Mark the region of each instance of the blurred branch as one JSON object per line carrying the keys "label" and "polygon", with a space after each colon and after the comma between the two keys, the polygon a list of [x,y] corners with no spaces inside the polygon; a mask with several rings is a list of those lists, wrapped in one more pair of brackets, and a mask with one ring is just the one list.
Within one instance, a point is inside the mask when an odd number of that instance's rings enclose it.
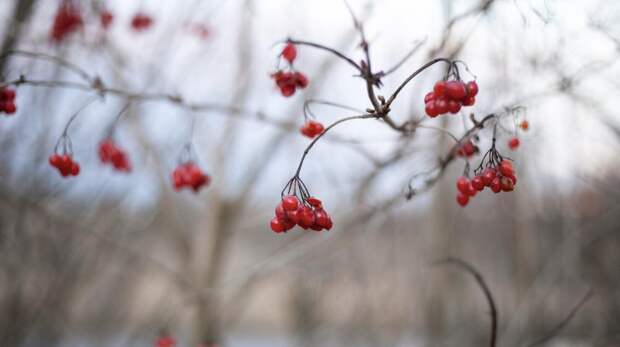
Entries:
{"label": "blurred branch", "polygon": [[65,59],[60,57],[38,52],[32,52],[20,50],[11,50],[1,55],[0,56],[0,60],[5,60],[13,56],[21,56],[34,59],[50,61],[71,71],[76,73],[82,78],[88,82],[93,83],[95,79],[89,75],[86,71],[75,64]]}
{"label": "blurred branch", "polygon": [[449,257],[450,258],[443,259],[436,262],[432,265],[456,265],[473,276],[476,282],[483,292],[489,306],[491,318],[491,323],[489,343],[490,347],[496,347],[497,334],[498,316],[496,305],[491,292],[486,282],[480,273],[475,267],[461,259]]}
{"label": "blurred branch", "polygon": [[592,289],[589,289],[586,293],[569,312],[567,316],[556,326],[552,329],[544,336],[528,344],[527,347],[532,347],[540,345],[550,340],[559,334],[562,329],[568,324],[577,313],[582,306],[594,295]]}

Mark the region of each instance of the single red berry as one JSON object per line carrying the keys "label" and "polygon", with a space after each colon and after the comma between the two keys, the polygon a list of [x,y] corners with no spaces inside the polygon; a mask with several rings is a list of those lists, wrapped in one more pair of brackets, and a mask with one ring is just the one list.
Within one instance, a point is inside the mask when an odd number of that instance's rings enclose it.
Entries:
{"label": "single red berry", "polygon": [[467,95],[467,93],[466,88],[464,83],[460,81],[451,81],[446,83],[445,93],[448,98],[455,100],[460,100],[464,99]]}
{"label": "single red berry", "polygon": [[327,229],[328,226],[330,226],[329,217],[327,213],[322,209],[321,210],[320,208],[315,210],[315,224],[322,229]]}
{"label": "single red berry", "polygon": [[510,139],[509,138],[508,145],[511,150],[515,150],[519,147],[520,143],[520,140],[516,137],[514,137]]}
{"label": "single red berry", "polygon": [[293,62],[296,58],[297,54],[297,50],[294,44],[288,42],[284,48],[281,53],[282,57],[288,61],[289,63],[293,63]]}
{"label": "single red berry", "polygon": [[297,88],[293,85],[285,85],[287,86],[282,86],[280,89],[282,95],[286,97],[290,97],[291,96],[295,93],[296,89]]}
{"label": "single red berry", "polygon": [[295,224],[298,224],[300,220],[301,215],[300,212],[300,208],[302,208],[301,204],[298,208],[298,209],[291,211],[286,211],[286,215],[288,220]]}
{"label": "single red berry", "polygon": [[470,181],[467,188],[467,192],[466,194],[471,197],[474,197],[477,193],[478,192],[473,186]]}
{"label": "single red berry", "polygon": [[463,207],[464,207],[468,204],[469,200],[469,196],[465,194],[459,193],[458,193],[456,199],[459,205]]}
{"label": "single red berry", "polygon": [[476,190],[481,191],[484,189],[485,185],[482,176],[476,176],[471,180],[471,184]]}
{"label": "single red berry", "polygon": [[439,115],[447,113],[449,111],[448,107],[448,103],[447,100],[443,99],[439,99],[435,100],[435,106]]}
{"label": "single red berry", "polygon": [[73,162],[71,168],[71,175],[76,176],[78,175],[80,171],[80,167],[78,163]]}
{"label": "single red berry", "polygon": [[433,90],[434,95],[438,98],[444,97],[446,93],[447,85],[446,81],[440,80],[435,83]]}
{"label": "single red berry", "polygon": [[322,201],[317,198],[313,197],[310,197],[306,199],[306,202],[312,206],[316,208],[322,208]]}
{"label": "single red berry", "polygon": [[493,168],[487,168],[483,171],[482,178],[482,179],[484,183],[486,186],[490,186],[495,178],[496,178],[496,170]]}
{"label": "single red berry", "polygon": [[469,97],[473,97],[477,95],[479,90],[476,81],[469,81],[466,85],[467,94]]}
{"label": "single red berry", "polygon": [[465,106],[472,106],[474,105],[476,100],[475,97],[471,96],[468,96],[462,100],[462,105]]}
{"label": "single red berry", "polygon": [[315,222],[315,215],[313,209],[310,207],[302,205],[298,211],[299,217],[299,223],[298,221],[299,226],[305,229],[307,229],[311,227]]}
{"label": "single red berry", "polygon": [[310,121],[309,124],[311,129],[315,135],[315,136],[320,134],[324,131],[324,127],[320,122],[314,121]]}
{"label": "single red berry", "polygon": [[113,14],[110,12],[106,10],[103,10],[100,14],[100,21],[101,25],[104,29],[108,29],[112,22],[114,18]]}
{"label": "single red berry", "polygon": [[469,190],[469,180],[464,176],[462,176],[457,179],[457,190],[462,193],[464,194],[468,194]]}
{"label": "single red berry", "polygon": [[447,104],[448,108],[448,111],[453,114],[455,114],[459,112],[461,108],[461,103],[455,100],[449,100]]}
{"label": "single red berry", "polygon": [[435,99],[435,94],[432,92],[430,92],[425,95],[424,100],[425,104],[430,101]]}
{"label": "single red berry", "polygon": [[499,172],[504,176],[510,176],[514,175],[514,169],[511,162],[507,160],[502,160],[502,161],[499,166]]}
{"label": "single red berry", "polygon": [[425,105],[425,111],[427,115],[433,118],[437,116],[439,114],[436,105],[436,100],[429,100]]}
{"label": "single red berry", "polygon": [[508,177],[502,177],[500,180],[500,184],[502,191],[508,192],[509,191],[513,191],[514,189],[514,184],[512,180]]}
{"label": "single red berry", "polygon": [[285,231],[284,224],[281,219],[277,218],[279,217],[274,217],[270,222],[270,226],[272,230],[273,231],[277,233],[281,233]]}
{"label": "single red berry", "polygon": [[11,101],[15,99],[16,95],[16,94],[15,90],[8,88],[4,88],[0,89],[0,98],[4,100]]}
{"label": "single red berry", "polygon": [[287,195],[289,196],[285,196],[282,200],[282,205],[285,211],[293,211],[297,210],[299,205],[299,201],[297,197],[293,195]]}
{"label": "single red berry", "polygon": [[16,111],[16,106],[14,102],[10,101],[5,103],[4,104],[4,112],[6,112],[8,114],[14,114]]}
{"label": "single red berry", "polygon": [[138,13],[133,16],[132,20],[131,25],[134,30],[138,32],[143,31],[151,27],[153,20],[149,15],[142,13]]}
{"label": "single red berry", "polygon": [[495,177],[491,183],[490,186],[491,190],[495,193],[499,193],[501,190],[501,186],[500,179],[499,177]]}
{"label": "single red berry", "polygon": [[309,83],[309,81],[306,75],[300,72],[295,72],[295,82],[296,86],[301,88],[303,89],[307,87]]}

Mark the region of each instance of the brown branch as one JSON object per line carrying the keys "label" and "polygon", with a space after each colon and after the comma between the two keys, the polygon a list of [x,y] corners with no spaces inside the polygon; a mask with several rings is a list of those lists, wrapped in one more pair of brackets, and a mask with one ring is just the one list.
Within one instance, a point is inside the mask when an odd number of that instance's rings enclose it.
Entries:
{"label": "brown branch", "polygon": [[286,41],[296,45],[303,45],[313,47],[322,50],[326,51],[335,55],[357,69],[361,73],[362,69],[355,61],[339,51],[333,48],[328,47],[323,45],[312,42],[292,39],[289,39]]}
{"label": "brown branch", "polygon": [[454,265],[458,266],[473,276],[479,287],[481,288],[489,306],[491,318],[491,322],[489,344],[490,347],[496,347],[497,336],[498,314],[495,302],[491,292],[484,278],[476,268],[463,260],[456,258],[450,257],[445,259],[437,261],[432,265]]}
{"label": "brown branch", "polygon": [[550,340],[559,334],[562,329],[568,324],[577,313],[582,306],[594,295],[592,289],[589,289],[586,293],[569,312],[567,316],[557,325],[546,334],[534,341],[528,344],[527,347],[533,347],[541,344],[546,342]]}

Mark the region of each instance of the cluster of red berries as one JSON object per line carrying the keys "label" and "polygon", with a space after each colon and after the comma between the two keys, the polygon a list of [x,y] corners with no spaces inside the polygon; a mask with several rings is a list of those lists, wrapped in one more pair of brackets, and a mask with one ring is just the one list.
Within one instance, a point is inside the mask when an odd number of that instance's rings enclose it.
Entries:
{"label": "cluster of red berries", "polygon": [[117,171],[126,172],[131,172],[131,165],[128,158],[127,154],[122,150],[110,139],[106,139],[100,143],[99,148],[99,157],[102,163],[107,164],[111,164]]}
{"label": "cluster of red berries", "polygon": [[475,97],[478,92],[478,86],[476,82],[472,81],[465,83],[459,80],[446,81],[442,80],[436,82],[432,91],[426,94],[424,99],[425,105],[425,111],[428,116],[435,117],[449,112],[455,114],[459,112],[462,106],[472,106],[475,102]]}
{"label": "cluster of red berries", "polygon": [[76,31],[82,27],[84,22],[79,8],[70,1],[64,0],[56,13],[50,34],[51,39],[56,42],[60,42],[68,35]]}
{"label": "cluster of red berries", "polygon": [[467,158],[471,157],[479,152],[479,147],[470,139],[469,139],[460,146],[457,152],[458,156]]}
{"label": "cluster of red berries", "polygon": [[331,217],[323,208],[322,203],[319,199],[312,197],[307,198],[301,201],[295,195],[289,195],[284,197],[275,210],[275,216],[270,223],[271,229],[276,233],[284,233],[291,229],[297,225],[306,230],[311,229],[317,231],[332,229],[333,223]]}
{"label": "cluster of red berries", "polygon": [[61,176],[65,177],[72,176],[77,176],[80,171],[80,167],[78,163],[74,161],[72,157],[67,154],[61,155],[54,153],[49,157],[49,161],[50,165],[56,168],[60,172]]}
{"label": "cluster of red berries", "polygon": [[165,335],[167,336],[161,336],[157,338],[154,344],[154,347],[172,347],[176,346],[176,341],[173,337],[169,336]]}
{"label": "cluster of red berries", "polygon": [[15,113],[17,109],[15,104],[15,100],[16,94],[15,90],[8,88],[4,87],[0,89],[0,113],[3,112],[9,115]]}
{"label": "cluster of red berries", "polygon": [[324,129],[324,126],[319,122],[313,120],[309,120],[304,123],[304,124],[300,129],[301,134],[302,134],[307,137],[312,138],[313,138],[322,133]]}
{"label": "cluster of red berries", "polygon": [[135,31],[140,32],[146,30],[151,27],[153,23],[153,19],[149,15],[140,12],[134,15],[131,22],[131,26]]}
{"label": "cluster of red berries", "polygon": [[198,192],[203,186],[208,186],[211,180],[209,175],[205,174],[194,162],[190,161],[180,165],[173,171],[172,176],[173,185],[176,190],[180,190],[185,187],[192,189],[194,192]]}
{"label": "cluster of red berries", "polygon": [[460,177],[457,181],[457,202],[463,207],[467,205],[470,199],[475,196],[478,191],[482,191],[485,187],[489,187],[494,193],[498,193],[502,191],[506,192],[513,191],[517,181],[516,174],[511,161],[503,159],[497,166],[490,166],[486,168],[470,180],[464,176]]}
{"label": "cluster of red berries", "polygon": [[288,97],[292,96],[296,92],[297,88],[305,89],[309,83],[309,81],[305,74],[293,70],[292,65],[297,56],[296,46],[289,42],[285,47],[281,53],[280,56],[286,60],[291,68],[291,71],[286,71],[278,70],[270,76],[275,80],[277,86],[283,96]]}

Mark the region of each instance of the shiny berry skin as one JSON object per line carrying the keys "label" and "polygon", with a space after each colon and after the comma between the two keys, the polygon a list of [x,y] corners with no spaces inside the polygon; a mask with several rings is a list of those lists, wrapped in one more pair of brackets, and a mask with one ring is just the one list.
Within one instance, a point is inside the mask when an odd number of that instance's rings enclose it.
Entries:
{"label": "shiny berry skin", "polygon": [[512,137],[508,142],[508,146],[511,150],[515,150],[519,147],[520,143],[520,140],[516,137]]}
{"label": "shiny berry skin", "polygon": [[284,219],[287,218],[287,214],[281,202],[277,207],[276,206],[275,213],[276,217],[280,219]]}
{"label": "shiny berry skin", "polygon": [[307,87],[309,83],[309,81],[306,75],[300,72],[295,72],[295,80],[296,86],[302,88],[302,89]]}
{"label": "shiny berry skin", "polygon": [[314,212],[312,208],[307,206],[303,206],[298,210],[299,218],[299,223],[298,221],[299,226],[305,229],[307,229],[314,225],[315,221],[315,216]]}
{"label": "shiny berry skin", "polygon": [[501,190],[506,192],[515,190],[514,189],[514,184],[512,180],[508,177],[502,177],[500,180],[500,182]]}
{"label": "shiny berry skin", "polygon": [[455,100],[449,100],[448,103],[448,110],[450,113],[455,114],[459,112],[461,108],[461,103]]}
{"label": "shiny berry skin", "polygon": [[436,106],[436,102],[435,100],[431,100],[425,104],[425,111],[428,116],[432,118],[437,117],[435,116],[439,115],[438,110]]}
{"label": "shiny berry skin", "polygon": [[461,176],[461,177],[457,179],[457,190],[463,194],[465,194],[467,195],[469,191],[469,187],[470,183],[468,179],[464,176]]}
{"label": "shiny berry skin", "polygon": [[499,193],[501,190],[501,184],[500,179],[499,177],[495,177],[491,183],[490,186],[491,190],[495,193]]}
{"label": "shiny berry skin", "polygon": [[447,84],[445,81],[441,80],[436,82],[433,89],[433,93],[435,97],[439,98],[443,97],[446,93],[446,88]]}
{"label": "shiny berry skin", "polygon": [[288,195],[290,196],[285,196],[282,200],[282,205],[285,211],[295,211],[298,209],[299,205],[299,201],[297,197],[293,195]]}
{"label": "shiny berry skin", "polygon": [[462,105],[465,106],[473,106],[475,103],[475,97],[471,96],[467,96],[469,97],[464,98],[462,102]]}
{"label": "shiny berry skin", "polygon": [[294,44],[288,42],[284,48],[281,53],[281,56],[290,63],[294,63],[293,62],[296,58],[297,54],[297,50]]}
{"label": "shiny berry skin", "polygon": [[469,81],[466,85],[467,95],[470,97],[476,96],[478,93],[479,89],[477,84],[476,81]]}
{"label": "shiny berry skin", "polygon": [[277,233],[281,233],[286,231],[282,222],[279,218],[275,217],[270,221],[270,224],[271,230]]}
{"label": "shiny berry skin", "polygon": [[316,208],[322,208],[322,201],[317,198],[313,197],[310,197],[306,199],[306,202],[312,206]]}
{"label": "shiny berry skin", "polygon": [[475,176],[471,181],[471,185],[478,191],[482,191],[484,189],[485,185],[482,176]]}
{"label": "shiny berry skin", "polygon": [[424,100],[425,104],[430,101],[435,99],[435,96],[433,92],[430,92],[425,95]]}
{"label": "shiny berry skin", "polygon": [[443,114],[448,112],[448,102],[444,99],[437,99],[435,102],[435,106],[438,114]]}
{"label": "shiny berry skin", "polygon": [[459,81],[451,81],[446,83],[445,94],[448,98],[455,100],[460,100],[464,99],[467,95],[467,93],[466,88],[464,83]]}
{"label": "shiny berry skin", "polygon": [[301,215],[300,214],[300,208],[302,208],[302,206],[299,206],[299,208],[295,210],[286,212],[287,219],[293,223],[294,224],[298,224],[300,220]]}
{"label": "shiny berry skin", "polygon": [[468,195],[459,193],[458,195],[457,193],[457,197],[456,199],[459,205],[463,207],[464,207],[468,204],[469,200],[469,196]]}
{"label": "shiny berry skin", "polygon": [[482,178],[482,179],[484,183],[486,186],[490,186],[493,181],[496,177],[497,174],[495,169],[493,168],[487,168],[483,171]]}
{"label": "shiny berry skin", "polygon": [[502,161],[499,166],[499,172],[504,176],[513,176],[514,174],[514,170],[511,162],[507,160],[502,160]]}

